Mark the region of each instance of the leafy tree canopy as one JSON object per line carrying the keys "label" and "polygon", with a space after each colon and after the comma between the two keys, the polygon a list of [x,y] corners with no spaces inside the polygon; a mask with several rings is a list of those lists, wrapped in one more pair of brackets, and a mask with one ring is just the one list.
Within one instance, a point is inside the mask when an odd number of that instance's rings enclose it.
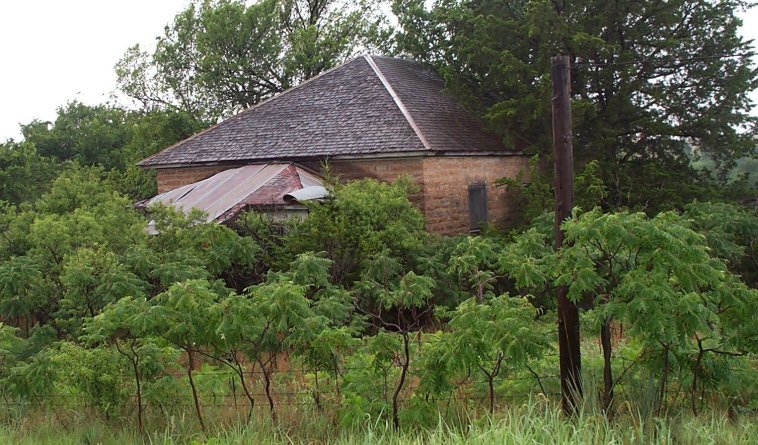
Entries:
{"label": "leafy tree canopy", "polygon": [[54,159],[41,155],[33,144],[27,142],[17,143],[10,141],[0,145],[0,201],[5,201],[12,204],[18,204],[22,202],[34,200],[45,191],[53,178],[57,175],[59,168]]}
{"label": "leafy tree canopy", "polygon": [[398,42],[399,50],[438,68],[451,88],[470,100],[512,146],[543,154],[551,153],[550,126],[550,58],[559,53],[572,57],[572,89],[575,137],[574,148],[580,163],[592,159],[598,160],[609,192],[602,202],[606,209],[628,206],[646,209],[653,213],[692,200],[701,189],[693,188],[697,178],[690,166],[690,145],[727,167],[730,161],[753,151],[755,118],[748,115],[751,105],[747,94],[758,86],[758,72],[750,66],[751,44],[740,37],[737,12],[749,4],[739,0],[711,1],[609,1],[505,0],[450,1],[394,0],[393,7],[401,27]]}
{"label": "leafy tree canopy", "polygon": [[384,17],[378,12],[379,0],[262,0],[251,3],[240,0],[197,0],[177,15],[159,39],[155,50],[151,55],[136,46],[129,48],[116,67],[120,89],[148,109],[163,108],[186,111],[199,120],[214,121],[256,104],[268,97],[316,75],[342,62],[360,50],[378,46],[383,40]]}
{"label": "leafy tree canopy", "polygon": [[129,138],[128,113],[124,110],[106,105],[89,106],[75,101],[59,108],[55,122],[45,122],[37,120],[20,127],[25,140],[35,146],[40,154],[58,159],[59,161],[76,160],[85,165],[101,165],[106,168],[121,166],[126,161],[119,149],[127,143]]}
{"label": "leafy tree canopy", "polygon": [[137,112],[106,104],[91,106],[74,101],[58,109],[57,116],[54,122],[33,121],[20,127],[24,138],[24,144],[9,143],[4,145],[0,151],[1,166],[0,175],[9,176],[8,189],[0,197],[14,203],[36,199],[60,170],[60,163],[72,162],[85,166],[102,167],[101,175],[117,189],[135,199],[142,199],[156,194],[154,172],[141,169],[134,163],[196,132],[202,126],[185,113],[165,111]]}
{"label": "leafy tree canopy", "polygon": [[286,249],[293,253],[310,251],[317,252],[326,252],[328,258],[332,260],[332,274],[335,283],[342,284],[356,280],[361,267],[365,269],[368,260],[377,255],[388,256],[394,261],[410,264],[427,239],[422,213],[407,199],[412,186],[405,178],[388,185],[371,179],[366,179],[333,186],[332,199],[311,206],[309,215],[301,222],[295,222],[290,232],[286,237]]}

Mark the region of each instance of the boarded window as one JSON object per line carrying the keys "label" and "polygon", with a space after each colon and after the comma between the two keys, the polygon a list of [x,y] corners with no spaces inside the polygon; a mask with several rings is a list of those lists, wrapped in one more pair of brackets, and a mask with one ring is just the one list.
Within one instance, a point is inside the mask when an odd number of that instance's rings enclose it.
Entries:
{"label": "boarded window", "polygon": [[469,212],[470,228],[472,232],[479,232],[488,219],[487,216],[487,201],[485,184],[479,183],[469,185],[468,190],[468,200]]}

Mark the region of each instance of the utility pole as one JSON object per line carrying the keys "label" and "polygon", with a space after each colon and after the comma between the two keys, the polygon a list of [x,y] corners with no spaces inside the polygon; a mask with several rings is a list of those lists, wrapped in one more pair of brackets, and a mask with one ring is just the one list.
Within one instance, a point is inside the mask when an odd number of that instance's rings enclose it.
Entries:
{"label": "utility pole", "polygon": [[[555,210],[555,248],[558,252],[563,244],[564,234],[560,227],[562,222],[570,217],[573,206],[574,197],[573,182],[574,178],[570,88],[570,62],[568,56],[554,56],[552,60],[551,78],[552,82],[552,109],[554,148],[555,190],[556,205]],[[568,288],[560,285],[557,290],[559,353],[562,406],[565,414],[572,415],[576,412],[582,396],[579,316],[577,306],[568,299]]]}

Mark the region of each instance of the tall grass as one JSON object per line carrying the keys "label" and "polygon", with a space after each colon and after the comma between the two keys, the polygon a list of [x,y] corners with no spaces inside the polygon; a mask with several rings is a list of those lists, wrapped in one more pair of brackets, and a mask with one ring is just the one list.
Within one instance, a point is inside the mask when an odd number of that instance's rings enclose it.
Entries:
{"label": "tall grass", "polygon": [[85,418],[67,418],[58,414],[45,415],[35,419],[19,419],[0,428],[0,443],[27,445],[110,444],[290,444],[297,443],[346,445],[371,444],[643,444],[723,444],[734,445],[758,443],[758,418],[754,415],[732,418],[713,412],[698,416],[684,415],[665,418],[647,417],[631,412],[621,413],[611,420],[592,411],[584,411],[575,419],[565,419],[555,404],[541,400],[532,400],[522,405],[511,407],[492,418],[486,417],[472,420],[460,426],[453,426],[441,418],[434,427],[396,432],[387,421],[366,421],[364,425],[352,428],[339,428],[331,420],[305,410],[301,412],[300,423],[274,426],[269,422],[257,419],[250,423],[241,422],[225,425],[215,425],[212,432],[205,436],[198,434],[191,417],[172,418],[166,427],[140,436],[126,426],[118,427]]}
{"label": "tall grass", "polygon": [[[535,392],[529,380],[504,381],[495,417],[487,417],[483,396],[472,393],[465,398],[419,406],[405,405],[402,412],[409,414],[401,431],[394,430],[386,413],[360,413],[345,417],[340,413],[351,402],[347,400],[318,409],[310,403],[282,403],[279,407],[278,423],[273,424],[266,405],[259,404],[248,422],[246,406],[231,408],[226,402],[216,405],[209,403],[203,407],[209,426],[207,435],[202,435],[192,410],[183,405],[164,410],[153,407],[147,411],[144,434],[137,434],[133,414],[127,409],[120,415],[105,418],[100,411],[80,405],[62,403],[38,406],[12,403],[0,410],[0,444],[63,444],[212,444],[217,445],[240,444],[439,444],[693,444],[758,445],[758,412],[753,404],[730,405],[730,392],[718,393],[698,417],[692,414],[678,386],[667,398],[664,410],[658,410],[657,381],[644,372],[628,374],[624,385],[619,385],[610,418],[603,414],[598,397],[602,375],[593,359],[594,345],[587,345],[587,358],[584,376],[584,396],[578,417],[567,419],[560,413],[558,397]],[[740,380],[735,383],[746,400],[754,399],[756,392],[751,380]],[[557,380],[548,384],[547,393],[557,390]]]}

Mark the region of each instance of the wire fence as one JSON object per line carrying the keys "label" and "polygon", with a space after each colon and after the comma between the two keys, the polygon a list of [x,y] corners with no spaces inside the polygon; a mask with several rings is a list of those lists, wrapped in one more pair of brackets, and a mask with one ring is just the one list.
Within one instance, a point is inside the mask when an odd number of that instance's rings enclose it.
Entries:
{"label": "wire fence", "polygon": [[[243,388],[238,375],[233,371],[219,368],[195,370],[191,373],[199,392],[198,397],[205,407],[251,408],[248,396],[254,398],[254,409],[270,409],[270,402],[276,407],[307,406],[322,408],[326,407],[339,408],[345,401],[346,390],[342,375],[338,378],[340,389],[334,388],[334,375],[322,369],[284,369],[273,372],[270,393],[264,391],[264,370],[245,370],[247,391]],[[44,393],[22,400],[6,397],[0,400],[0,407],[93,407],[97,405],[88,394]],[[488,396],[486,386],[491,382],[487,379],[475,378],[472,376],[459,381],[448,390],[440,394],[425,394],[426,399],[435,402],[485,402]],[[193,407],[194,397],[191,393],[176,394],[180,387],[175,387],[173,393],[167,394],[164,400],[157,401],[152,397],[142,394],[144,403],[166,407]],[[389,403],[397,382],[395,373],[399,372],[399,367],[385,368],[386,382],[373,382],[375,392],[382,394],[372,402]],[[538,380],[545,382],[559,379],[559,375],[524,376],[516,375],[493,378],[494,385],[501,385],[505,382],[535,382],[529,387],[539,388]],[[419,389],[419,378],[414,376],[409,378],[410,382],[405,385],[402,391],[403,396],[398,399],[400,404],[407,404]],[[187,385],[188,376],[186,371],[168,371],[161,374],[163,378],[167,377],[177,380],[180,385]],[[340,373],[355,371],[364,372],[377,372],[375,367],[340,367]],[[134,374],[124,373],[120,376],[125,384],[134,385]],[[320,387],[316,387],[312,379],[316,372],[324,376]],[[142,393],[149,393],[149,382],[142,382]],[[547,391],[546,396],[560,396],[558,391]],[[204,381],[208,376],[212,381]]]}
{"label": "wire fence", "polygon": [[[352,373],[351,379],[382,379],[361,383],[368,393],[358,394],[368,403],[391,404],[401,366],[396,361],[388,366],[339,366],[337,370],[293,365],[286,356],[281,364],[266,370],[244,363],[245,387],[239,378],[239,370],[227,365],[206,366],[191,370],[200,404],[204,407],[251,411],[268,410],[295,407],[338,410],[353,402],[349,397],[356,395],[356,388],[348,388],[346,377]],[[422,375],[411,373],[397,400],[401,408],[422,397],[426,403],[439,404],[452,402],[485,406],[490,403],[490,395],[499,404],[508,402],[509,398],[537,394],[556,401],[560,396],[560,375],[544,373],[545,362],[538,368],[520,368],[509,373],[503,372],[491,380],[483,377],[487,374],[475,369],[450,381],[450,386],[443,390],[431,391],[425,389]],[[102,409],[110,402],[127,411],[137,405],[135,377],[131,370],[125,369],[112,377],[113,384],[121,386],[118,397],[111,397],[106,393],[114,388],[89,389],[73,387],[69,381],[53,393],[41,393],[23,398],[11,396],[0,387],[0,407],[13,408],[35,408]],[[178,362],[144,380],[141,387],[142,408],[163,410],[194,409],[195,397],[189,390],[188,370],[180,368],[182,364]],[[692,391],[682,383],[665,388],[665,393],[674,398]],[[621,394],[639,389],[623,380],[615,383],[615,391]],[[744,375],[758,375],[758,370],[749,367],[731,366],[730,371]],[[640,360],[621,357],[614,357],[630,367],[640,364]],[[548,352],[543,356],[550,361],[558,357],[557,352]],[[157,381],[167,378],[173,381],[161,388]],[[490,385],[497,390],[490,394]]]}
{"label": "wire fence", "polygon": [[[334,385],[333,375],[324,370],[302,368],[277,370],[273,373],[270,392],[264,392],[263,370],[246,370],[245,375],[252,378],[246,382],[247,392],[242,387],[238,376],[232,370],[216,369],[202,369],[191,372],[198,388],[198,397],[204,407],[218,407],[242,409],[270,409],[270,403],[276,408],[291,407],[340,408],[345,402],[345,388],[337,389],[328,385]],[[487,379],[469,377],[459,381],[446,391],[436,394],[424,393],[425,400],[436,403],[452,401],[486,403],[489,396],[487,387],[491,382]],[[81,394],[45,393],[22,400],[6,396],[0,400],[0,406],[11,407],[96,407],[96,403],[91,395]],[[508,382],[534,382],[524,389],[529,392],[535,391],[547,397],[560,397],[559,375],[547,374],[543,375],[508,375],[495,377],[492,382],[497,388]],[[158,406],[166,408],[193,407],[194,397],[191,393],[178,394],[179,387],[175,387],[173,392],[161,400],[149,395],[149,383],[143,382],[143,403],[147,406]],[[392,370],[386,369],[386,382],[372,384],[385,387],[376,392],[384,394],[373,401],[379,403],[390,403],[390,395],[394,388],[396,376],[391,376]],[[403,406],[413,399],[420,388],[418,377],[414,376],[404,388],[398,402]],[[187,383],[187,372],[169,371],[160,376],[178,380],[182,386]],[[688,388],[680,386],[664,390],[667,394],[674,395],[691,392]],[[742,374],[758,375],[758,369],[734,367],[730,370]],[[371,367],[343,367],[340,372],[359,371],[368,372],[377,370]],[[317,387],[307,379],[317,373],[324,374],[321,387]],[[130,384],[135,383],[133,374],[124,373],[121,377]],[[499,402],[507,399],[497,390],[493,395]],[[619,381],[616,386],[617,391],[624,391],[625,383]],[[206,377],[213,378],[212,382],[202,380]],[[254,399],[252,408],[248,396]],[[288,381],[280,376],[290,376]]]}

